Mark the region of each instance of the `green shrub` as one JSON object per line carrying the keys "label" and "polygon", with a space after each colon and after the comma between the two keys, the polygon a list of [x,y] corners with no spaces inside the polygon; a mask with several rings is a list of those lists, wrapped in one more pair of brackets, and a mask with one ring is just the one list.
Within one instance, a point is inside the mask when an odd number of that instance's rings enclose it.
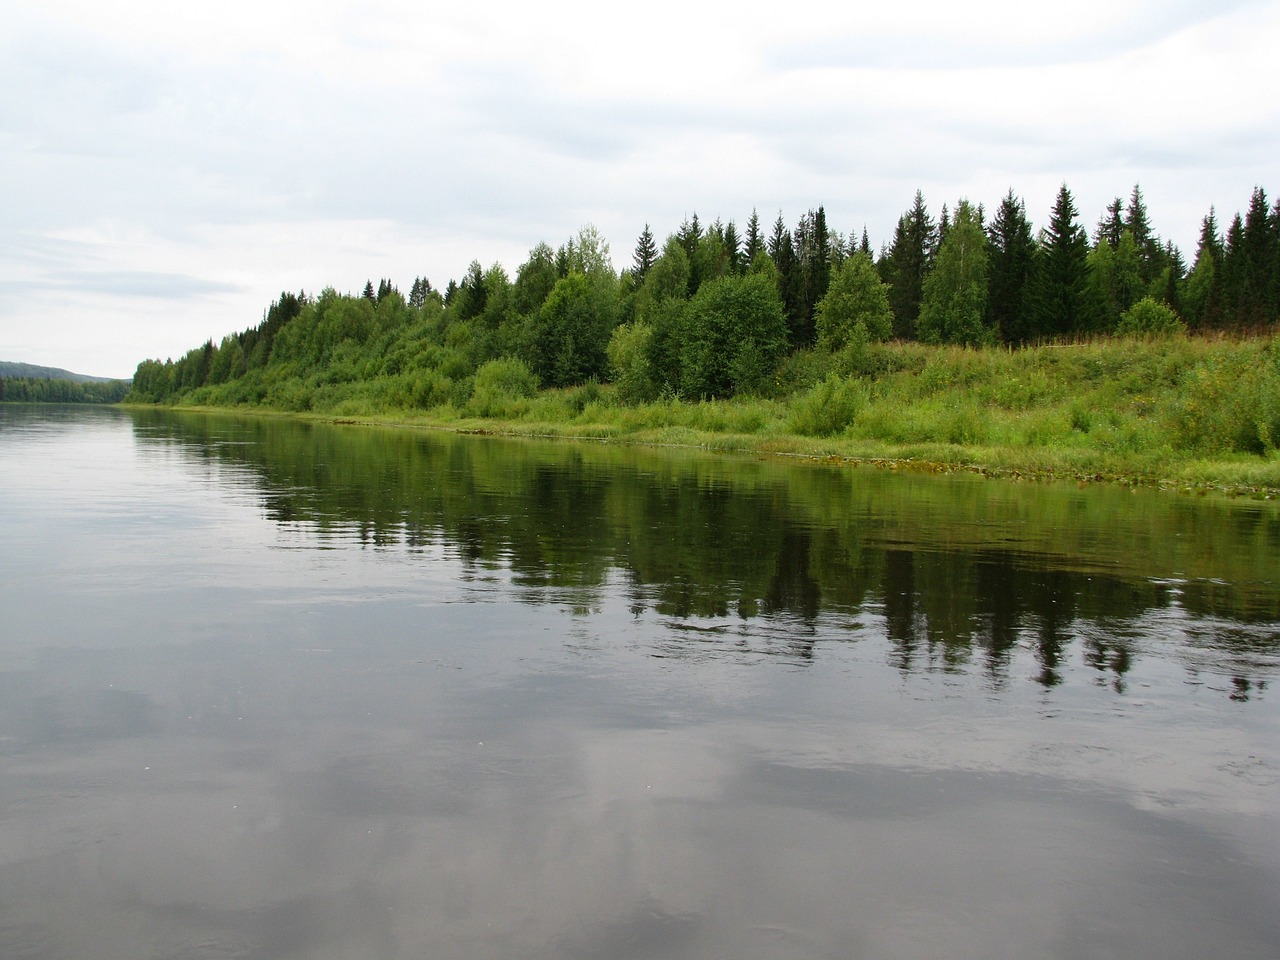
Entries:
{"label": "green shrub", "polygon": [[1149,296],[1140,300],[1122,315],[1116,329],[1118,334],[1125,336],[1152,337],[1167,337],[1186,332],[1186,326],[1174,311],[1164,303],[1158,302]]}
{"label": "green shrub", "polygon": [[469,412],[482,417],[497,417],[518,415],[528,410],[528,401],[537,391],[539,380],[524,361],[512,356],[487,361],[476,372],[467,408]]}
{"label": "green shrub", "polygon": [[619,399],[626,403],[643,403],[654,399],[658,392],[649,355],[654,328],[643,322],[619,325],[613,332],[607,347],[607,353]]}
{"label": "green shrub", "polygon": [[830,436],[841,432],[847,428],[867,403],[867,389],[862,381],[831,375],[794,400],[788,426],[792,432],[809,436]]}

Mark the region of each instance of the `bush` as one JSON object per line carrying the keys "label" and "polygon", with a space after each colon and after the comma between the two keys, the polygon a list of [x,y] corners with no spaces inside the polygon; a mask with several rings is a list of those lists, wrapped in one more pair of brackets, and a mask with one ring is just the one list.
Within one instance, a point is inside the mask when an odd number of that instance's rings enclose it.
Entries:
{"label": "bush", "polygon": [[511,356],[488,361],[477,370],[468,404],[468,411],[482,417],[495,417],[517,415],[528,409],[528,401],[538,390],[538,379],[523,360]]}
{"label": "bush", "polygon": [[619,399],[626,403],[642,403],[652,401],[658,392],[649,356],[650,346],[654,328],[643,322],[619,325],[613,332],[607,347],[607,353]]}
{"label": "bush", "polygon": [[793,402],[789,428],[794,433],[811,436],[830,436],[845,430],[865,406],[868,398],[867,388],[862,381],[830,375],[825,379]]}
{"label": "bush", "polygon": [[1150,297],[1146,297],[1136,303],[1122,315],[1117,328],[1117,333],[1123,336],[1154,337],[1167,337],[1186,332],[1186,326],[1174,311],[1164,303],[1158,302]]}

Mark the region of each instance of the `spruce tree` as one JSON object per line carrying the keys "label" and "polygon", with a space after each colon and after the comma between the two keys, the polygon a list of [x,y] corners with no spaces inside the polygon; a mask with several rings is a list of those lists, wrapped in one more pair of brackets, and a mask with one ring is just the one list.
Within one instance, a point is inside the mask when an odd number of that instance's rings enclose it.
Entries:
{"label": "spruce tree", "polygon": [[1124,204],[1120,197],[1116,197],[1106,208],[1104,215],[1099,221],[1095,230],[1094,241],[1095,246],[1105,243],[1114,249],[1118,245],[1124,226],[1123,212]]}
{"label": "spruce tree", "polygon": [[632,276],[637,286],[641,285],[658,256],[656,244],[649,225],[646,221],[643,230],[639,237],[633,256],[633,263]]}
{"label": "spruce tree", "polygon": [[1124,227],[1132,234],[1140,259],[1142,279],[1149,284],[1156,276],[1163,264],[1162,251],[1159,240],[1151,230],[1146,207],[1139,185],[1135,183],[1124,217]]}
{"label": "spruce tree", "polygon": [[1005,342],[1019,344],[1030,340],[1033,335],[1029,322],[1027,298],[1027,291],[1036,249],[1031,225],[1026,215],[1024,202],[1010,189],[998,208],[989,230],[990,246],[988,292],[988,322]]}
{"label": "spruce tree", "polygon": [[1277,264],[1278,238],[1265,191],[1258,186],[1253,192],[1240,235],[1240,257],[1235,308],[1237,325],[1248,327],[1260,326],[1276,319],[1276,305],[1273,301],[1273,280]]}
{"label": "spruce tree", "polygon": [[743,273],[742,250],[742,242],[738,235],[734,221],[730,220],[723,229],[722,236],[730,274],[737,275]]}
{"label": "spruce tree", "polygon": [[936,249],[937,229],[927,210],[922,193],[918,189],[912,208],[900,218],[885,264],[886,281],[891,285],[890,298],[895,320],[895,335],[901,338],[913,337],[922,299],[924,281],[932,265]]}
{"label": "spruce tree", "polygon": [[1097,329],[1100,312],[1089,279],[1087,235],[1077,221],[1078,213],[1071,193],[1064,182],[1057,195],[1048,226],[1041,234],[1034,269],[1029,313],[1031,336],[1050,337],[1085,333]]}
{"label": "spruce tree", "polygon": [[768,253],[777,269],[777,287],[788,321],[792,347],[797,347],[801,343],[798,333],[800,326],[800,275],[799,264],[791,232],[787,230],[780,211],[768,244]]}
{"label": "spruce tree", "polygon": [[747,267],[755,260],[756,256],[766,251],[765,240],[761,232],[758,212],[754,208],[748,221],[744,238],[742,259]]}

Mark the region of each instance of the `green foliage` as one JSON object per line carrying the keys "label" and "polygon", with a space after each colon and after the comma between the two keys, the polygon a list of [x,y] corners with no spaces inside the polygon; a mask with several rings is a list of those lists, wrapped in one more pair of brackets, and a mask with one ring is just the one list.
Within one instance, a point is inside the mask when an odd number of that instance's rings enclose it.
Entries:
{"label": "green foliage", "polygon": [[1048,226],[1042,236],[1033,271],[1028,325],[1033,337],[1057,337],[1094,331],[1100,322],[1100,308],[1095,290],[1090,282],[1089,249],[1087,237],[1077,221],[1077,212],[1072,195],[1064,183],[1059,191]]}
{"label": "green foliage", "polygon": [[759,391],[774,371],[786,348],[786,320],[776,291],[765,276],[754,274],[743,277],[725,276],[704,284],[690,302],[683,316],[683,340],[680,359],[680,385],[685,395],[693,397],[724,397],[736,392]]}
{"label": "green foliage", "polygon": [[528,408],[527,401],[534,396],[538,388],[538,378],[521,359],[510,357],[488,361],[476,371],[472,392],[468,405],[468,411],[482,417],[514,416]]}
{"label": "green foliage", "polygon": [[591,277],[579,272],[572,272],[558,281],[537,315],[532,331],[533,369],[543,383],[551,387],[561,387],[584,383],[590,379],[602,379],[607,373],[606,349],[613,329],[617,306],[617,291],[612,282],[602,283],[600,277]]}
{"label": "green foliage", "polygon": [[960,200],[954,218],[939,249],[936,266],[924,282],[924,298],[917,324],[917,333],[923,342],[961,344],[974,346],[995,343],[995,331],[987,325],[987,238],[974,209],[966,200]]}
{"label": "green foliage", "polygon": [[652,316],[663,304],[673,300],[686,300],[691,274],[689,257],[677,237],[673,236],[667,240],[663,253],[651,267],[637,296],[636,305],[636,318],[640,320],[651,320]]}
{"label": "green foliage", "polygon": [[988,323],[1006,343],[1027,343],[1034,335],[1028,323],[1027,306],[1027,292],[1036,251],[1031,225],[1026,215],[1024,203],[1010,190],[1000,203],[989,231]]}
{"label": "green foliage", "polygon": [[867,388],[861,380],[844,378],[833,373],[806,392],[797,396],[792,403],[792,411],[788,426],[791,431],[802,435],[824,437],[836,434],[848,428],[867,404],[868,397]]}
{"label": "green foliage", "polygon": [[1180,449],[1211,455],[1238,453],[1274,455],[1280,445],[1280,367],[1275,340],[1267,350],[1241,350],[1213,355],[1193,365],[1182,377],[1176,397],[1167,414],[1167,427]]}
{"label": "green foliage", "polygon": [[0,377],[0,402],[33,403],[109,404],[121,402],[131,390],[128,382],[116,380],[73,380],[50,377]]}
{"label": "green foliage", "polygon": [[826,293],[816,305],[816,324],[819,343],[830,350],[838,350],[851,341],[883,341],[891,337],[893,320],[888,297],[888,286],[881,281],[869,256],[860,251],[845,260],[835,272]]}
{"label": "green foliage", "polygon": [[638,321],[633,323],[621,325],[614,330],[607,348],[607,353],[614,382],[620,399],[628,403],[648,402],[656,397],[657,387],[650,361],[650,345],[653,338],[653,328],[648,324]]}
{"label": "green foliage", "polygon": [[894,335],[903,338],[913,336],[923,298],[925,279],[933,267],[938,241],[938,228],[928,211],[921,192],[917,191],[912,208],[900,217],[888,254],[880,265],[882,276],[890,285],[890,300],[895,324]]}
{"label": "green foliage", "polygon": [[1123,336],[1165,337],[1186,332],[1186,326],[1173,310],[1163,303],[1158,302],[1150,297],[1146,297],[1134,303],[1121,317],[1116,329],[1117,333]]}

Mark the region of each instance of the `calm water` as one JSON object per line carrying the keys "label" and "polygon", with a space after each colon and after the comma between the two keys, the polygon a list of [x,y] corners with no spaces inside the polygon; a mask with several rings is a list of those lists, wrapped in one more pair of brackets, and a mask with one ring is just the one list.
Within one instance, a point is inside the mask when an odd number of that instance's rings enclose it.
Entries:
{"label": "calm water", "polygon": [[921,476],[605,447],[540,444],[339,426],[95,410],[0,408],[0,956],[6,958],[806,958],[1270,958],[1280,956],[1280,516],[1274,504],[1139,491]]}

